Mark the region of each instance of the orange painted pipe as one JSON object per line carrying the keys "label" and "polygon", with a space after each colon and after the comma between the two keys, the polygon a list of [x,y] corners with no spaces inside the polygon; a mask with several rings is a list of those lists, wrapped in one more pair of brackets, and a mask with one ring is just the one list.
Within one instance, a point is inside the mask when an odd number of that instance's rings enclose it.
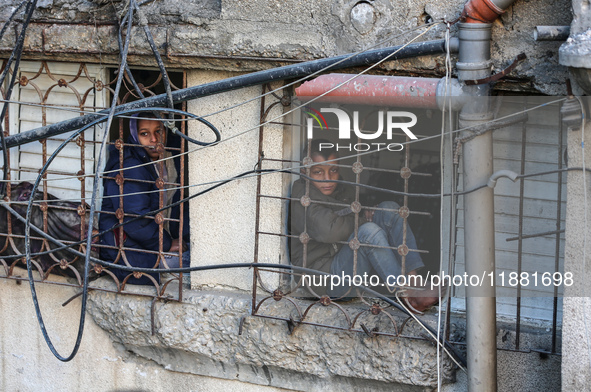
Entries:
{"label": "orange painted pipe", "polygon": [[465,6],[462,15],[466,23],[492,23],[501,15],[506,11],[500,8],[491,0],[470,0]]}
{"label": "orange painted pipe", "polygon": [[339,85],[344,84],[317,100],[321,102],[334,102],[338,103],[404,107],[431,108],[438,108],[436,96],[437,86],[441,79],[433,78],[423,78],[373,75],[362,75],[358,76],[349,74],[327,74],[306,82],[296,89],[296,95],[301,99],[317,97]]}

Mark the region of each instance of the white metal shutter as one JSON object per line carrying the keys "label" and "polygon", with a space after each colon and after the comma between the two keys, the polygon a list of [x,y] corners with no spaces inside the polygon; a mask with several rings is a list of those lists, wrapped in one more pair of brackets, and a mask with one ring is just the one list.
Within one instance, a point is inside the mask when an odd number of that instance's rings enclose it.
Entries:
{"label": "white metal shutter", "polygon": [[[52,124],[81,115],[80,111],[94,112],[103,109],[106,103],[106,95],[101,83],[96,84],[100,87],[95,89],[95,82],[106,80],[106,70],[96,65],[84,65],[79,63],[37,62],[26,61],[21,63],[18,77],[27,82],[16,85],[13,94],[13,100],[21,101],[21,105],[11,104],[10,119],[10,133],[15,134],[25,132],[46,125]],[[86,174],[93,174],[95,169],[95,156],[98,150],[94,143],[86,143],[84,149],[77,145],[75,139],[61,151],[49,168],[52,173],[47,175],[48,181],[47,188],[49,192],[62,199],[79,199],[81,195],[81,181],[74,177],[81,169]],[[12,172],[12,182],[28,181],[33,183],[43,165],[42,146],[41,142],[34,142],[11,149],[11,168],[21,170]],[[72,132],[47,140],[47,159],[57,148]],[[86,142],[101,140],[103,129],[96,127],[86,130],[84,136]],[[85,197],[91,197],[93,179],[86,177],[85,182]]]}

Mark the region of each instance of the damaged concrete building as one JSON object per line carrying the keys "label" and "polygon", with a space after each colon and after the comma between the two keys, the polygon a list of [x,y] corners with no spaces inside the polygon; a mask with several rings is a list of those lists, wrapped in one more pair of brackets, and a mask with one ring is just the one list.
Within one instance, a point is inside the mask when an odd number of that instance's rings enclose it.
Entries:
{"label": "damaged concrete building", "polygon": [[[46,333],[54,346],[48,350],[30,295],[23,237],[10,213],[0,212],[0,336],[0,390],[278,391],[282,390],[433,391],[587,390],[591,384],[587,259],[588,220],[585,158],[591,151],[584,125],[589,113],[591,37],[591,17],[586,0],[529,1],[483,0],[397,2],[389,0],[266,1],[204,0],[196,3],[173,0],[117,0],[5,0],[0,6],[0,21],[6,28],[0,38],[0,57],[6,79],[0,90],[6,104],[4,183],[34,182],[41,176],[40,228],[49,233],[48,195],[75,203],[71,208],[85,222],[96,187],[100,213],[104,160],[103,140],[121,151],[126,148],[127,120],[115,119],[110,127],[90,123],[117,102],[118,110],[168,106],[203,118],[220,130],[222,142],[206,147],[190,141],[214,141],[206,124],[176,118],[177,143],[171,151],[180,156],[178,186],[189,199],[179,225],[189,229],[192,272],[166,274],[146,285],[131,285],[128,280],[151,274],[132,271],[122,280],[103,265],[92,263],[93,277],[84,296],[80,254],[73,259],[54,257],[47,268],[40,261],[30,262]],[[290,190],[305,157],[307,111],[324,107],[356,109],[374,130],[375,108],[411,111],[418,120],[416,144],[403,136],[400,151],[362,154],[367,143],[342,145],[342,152],[350,155],[341,167],[343,179],[358,185],[357,205],[375,205],[385,197],[360,186],[369,184],[399,197],[400,214],[408,218],[429,273],[494,278],[491,286],[449,281],[450,298],[417,319],[386,300],[358,291],[358,298],[337,301],[312,291],[304,296],[289,269],[274,269],[272,264],[290,265],[291,240],[308,241],[290,231],[290,203],[306,201],[291,199]],[[337,119],[327,115],[326,138],[336,140]],[[165,66],[168,77],[163,78],[149,35]],[[73,131],[92,125],[66,144]],[[54,246],[35,233],[47,249]],[[19,61],[13,62],[22,36]],[[63,151],[53,159],[52,154],[63,143]],[[479,110],[483,101],[492,109]],[[349,213],[360,214],[352,204]]]}

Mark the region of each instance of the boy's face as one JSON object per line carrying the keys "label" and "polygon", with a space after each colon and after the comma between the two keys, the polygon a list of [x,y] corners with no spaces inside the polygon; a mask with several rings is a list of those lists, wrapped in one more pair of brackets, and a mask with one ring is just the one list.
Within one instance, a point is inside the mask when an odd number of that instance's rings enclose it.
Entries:
{"label": "boy's face", "polygon": [[159,153],[156,148],[159,143],[165,144],[166,140],[165,135],[164,128],[161,122],[156,120],[149,120],[143,119],[137,121],[138,140],[144,147],[149,157],[153,160],[157,160],[159,157]]}
{"label": "boy's face", "polygon": [[[326,159],[320,155],[316,154],[312,154],[312,160],[315,162],[322,162],[324,163],[315,165],[310,168],[310,177],[314,179],[310,182],[323,194],[329,196],[334,193],[338,183],[332,182],[316,182],[315,180],[339,180],[339,168],[336,163],[337,155],[332,154]],[[324,162],[326,161],[332,161],[330,162]]]}

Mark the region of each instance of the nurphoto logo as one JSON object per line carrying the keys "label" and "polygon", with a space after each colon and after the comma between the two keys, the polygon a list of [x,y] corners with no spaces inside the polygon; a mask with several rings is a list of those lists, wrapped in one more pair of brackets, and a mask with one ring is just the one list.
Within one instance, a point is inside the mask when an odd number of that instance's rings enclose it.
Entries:
{"label": "nurphoto logo", "polygon": [[[378,123],[376,132],[361,131],[359,127],[359,111],[353,111],[353,117],[352,122],[349,114],[344,110],[336,108],[321,108],[320,111],[307,107],[308,111],[304,112],[311,116],[307,118],[307,139],[313,139],[314,135],[314,129],[313,119],[315,119],[321,130],[328,129],[327,121],[322,113],[330,113],[337,116],[338,124],[338,139],[344,141],[349,141],[353,135],[363,140],[374,140],[382,136],[385,130],[388,141],[392,140],[393,136],[395,130],[400,130],[412,140],[418,139],[416,135],[409,129],[417,124],[417,118],[415,114],[407,111],[378,111]],[[372,149],[382,150],[386,149],[390,151],[401,151],[404,146],[399,143],[381,143],[374,142],[370,143],[358,143],[354,144],[338,143],[321,143],[319,148],[336,148],[337,150],[360,151],[368,151]]]}

